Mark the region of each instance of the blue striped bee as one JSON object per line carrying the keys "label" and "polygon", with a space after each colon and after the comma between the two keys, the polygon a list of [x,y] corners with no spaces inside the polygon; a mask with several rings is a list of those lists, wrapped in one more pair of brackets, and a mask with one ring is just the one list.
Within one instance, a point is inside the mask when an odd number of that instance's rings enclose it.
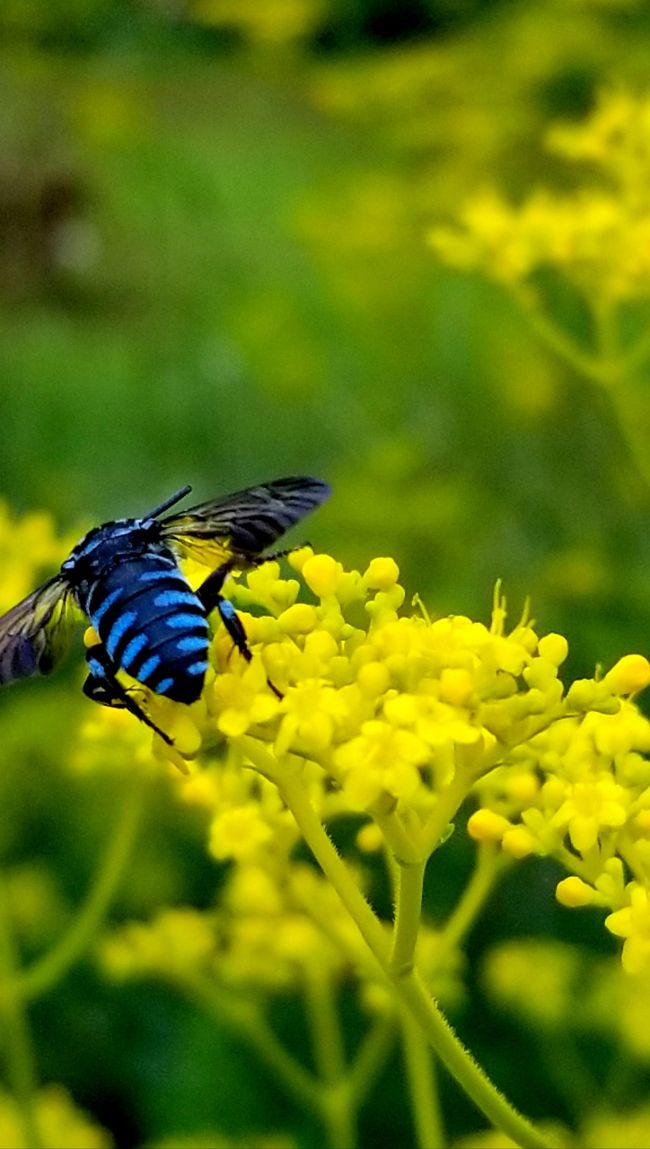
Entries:
{"label": "blue striped bee", "polygon": [[[208,665],[209,615],[215,608],[234,644],[246,660],[252,659],[244,628],[232,604],[220,593],[230,571],[249,569],[279,555],[263,556],[262,552],[330,495],[329,487],[319,479],[291,477],[263,484],[159,518],[192,490],[186,486],[143,517],[112,521],[92,529],[71,552],[58,573],[0,618],[0,685],[50,672],[67,648],[71,624],[79,618],[79,610],[90,622],[101,640],[86,651],[88,675],[83,688],[86,695],[100,704],[125,708],[171,743],[170,738],[155,725],[116,676],[120,668],[154,693],[188,705],[200,698]],[[193,557],[213,570],[195,592],[191,589],[177,562],[181,557]]]}

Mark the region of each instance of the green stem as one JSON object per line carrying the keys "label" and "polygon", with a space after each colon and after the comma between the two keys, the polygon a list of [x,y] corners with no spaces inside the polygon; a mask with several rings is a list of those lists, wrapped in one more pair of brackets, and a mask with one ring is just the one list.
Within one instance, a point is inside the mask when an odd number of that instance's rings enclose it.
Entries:
{"label": "green stem", "polygon": [[600,361],[599,358],[586,352],[563,330],[559,327],[544,313],[525,300],[519,299],[531,329],[538,339],[574,369],[577,374],[585,377],[601,386],[609,384],[612,372],[612,365]]}
{"label": "green stem", "polygon": [[639,338],[637,342],[626,352],[621,361],[621,370],[624,375],[628,376],[633,374],[645,365],[650,356],[650,329]]}
{"label": "green stem", "polygon": [[254,1003],[243,1002],[233,995],[222,990],[206,978],[185,976],[177,983],[187,996],[200,1006],[220,1024],[225,1025],[251,1048],[299,1105],[322,1116],[321,1103],[321,1089],[314,1077],[299,1065],[280,1043]]}
{"label": "green stem", "polygon": [[331,1149],[353,1149],[356,1144],[355,1116],[353,1100],[346,1077],[346,1065],[339,1019],[330,980],[326,971],[310,970],[306,983],[308,1010],[312,1033],[312,1045],[317,1072],[323,1087],[321,1109]]}
{"label": "green stem", "polygon": [[395,810],[395,800],[385,795],[376,802],[370,810],[372,817],[381,830],[385,841],[398,863],[417,864],[422,860],[422,851],[419,844],[408,831]]}
{"label": "green stem", "polygon": [[415,951],[421,918],[423,885],[426,863],[422,862],[418,864],[398,864],[396,875],[395,906],[395,917],[390,964],[391,972],[397,977],[402,977],[413,968]]}
{"label": "green stem", "polygon": [[429,1047],[419,1026],[410,1014],[402,1009],[401,1014],[403,1047],[416,1134],[416,1142],[420,1149],[444,1149],[446,1139],[444,1134],[435,1073],[435,1064]]}
{"label": "green stem", "polygon": [[303,787],[299,773],[289,768],[273,768],[269,753],[246,737],[241,740],[251,761],[261,757],[267,775],[275,773],[280,791],[306,842],[353,919],[383,972],[387,977],[398,1000],[409,1009],[425,1033],[434,1050],[452,1075],[493,1125],[508,1135],[523,1149],[549,1149],[550,1142],[521,1115],[510,1104],[492,1083],[459,1040],[433,1001],[423,980],[416,969],[403,976],[396,976],[391,966],[391,945],[383,926],[356,885],[311,805]]}
{"label": "green stem", "polygon": [[350,1092],[356,1101],[357,1109],[361,1106],[363,1099],[370,1089],[377,1074],[385,1063],[395,1034],[394,1020],[390,1014],[376,1019],[365,1036],[348,1073],[348,1081]]}
{"label": "green stem", "polygon": [[142,813],[144,795],[149,776],[143,768],[131,773],[122,810],[113,827],[112,835],[85,901],[78,911],[70,927],[49,952],[37,960],[18,976],[16,989],[26,1000],[32,1000],[47,991],[60,980],[91,946],[125,872],[131,856]]}
{"label": "green stem", "polygon": [[26,1149],[41,1149],[43,1142],[40,1135],[36,1110],[37,1088],[34,1059],[27,1015],[24,1001],[17,990],[18,960],[14,939],[6,883],[2,882],[0,894],[0,1012],[4,1025],[3,1037],[6,1053],[7,1072],[11,1090],[21,1115]]}
{"label": "green stem", "polygon": [[427,858],[433,853],[445,835],[448,827],[452,822],[464,800],[471,789],[474,779],[472,775],[457,764],[455,773],[449,785],[438,795],[438,799],[428,820],[422,828],[421,836],[423,856]]}

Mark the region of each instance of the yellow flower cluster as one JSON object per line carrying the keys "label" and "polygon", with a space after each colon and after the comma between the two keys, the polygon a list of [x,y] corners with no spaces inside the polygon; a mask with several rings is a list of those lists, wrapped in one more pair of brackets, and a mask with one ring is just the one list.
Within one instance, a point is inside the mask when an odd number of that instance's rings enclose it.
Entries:
{"label": "yellow flower cluster", "polygon": [[[369,819],[358,834],[359,848],[372,850],[385,841],[395,855],[411,861],[426,858],[443,841],[461,803],[473,793],[480,804],[467,825],[475,841],[497,843],[511,859],[536,853],[559,858],[569,875],[558,887],[558,897],[566,906],[596,905],[609,911],[608,929],[625,938],[623,958],[626,969],[650,968],[650,725],[637,708],[632,697],[650,682],[650,663],[640,655],[626,655],[606,674],[564,687],[558,672],[568,652],[567,641],[557,634],[539,635],[526,615],[508,632],[505,605],[497,587],[490,626],[459,615],[430,620],[421,604],[406,612],[396,564],[389,558],[375,558],[364,573],[345,570],[333,557],[304,548],[289,559],[302,581],[304,601],[299,601],[300,580],[281,578],[278,563],[270,562],[227,584],[226,592],[238,606],[254,656],[250,664],[237,655],[225,630],[218,626],[211,646],[211,669],[202,700],[188,709],[144,691],[143,702],[155,722],[175,739],[173,748],[154,735],[155,755],[188,771],[200,747],[220,762],[188,777],[183,795],[204,807],[211,819],[210,848],[217,860],[235,859],[254,886],[266,870],[277,882],[300,835],[281,798],[283,772],[300,771],[312,805],[323,822],[361,811]],[[269,918],[263,928],[261,950],[283,942]],[[124,722],[133,729],[131,717],[97,714],[94,724]],[[278,903],[265,887],[263,901]]]}
{"label": "yellow flower cluster", "polygon": [[[69,1149],[109,1149],[113,1140],[104,1129],[92,1123],[82,1111],[76,1108],[65,1089],[58,1085],[50,1085],[40,1090],[35,1102],[35,1120],[39,1134],[39,1143],[45,1149],[59,1149],[62,1145]],[[24,1122],[15,1100],[4,1091],[0,1091],[0,1146],[10,1149],[29,1149],[25,1136]]]}
{"label": "yellow flower cluster", "polygon": [[315,977],[341,981],[353,964],[376,980],[376,973],[361,939],[329,884],[309,865],[293,862],[276,875],[253,863],[236,866],[215,911],[205,913],[187,907],[162,909],[150,923],[132,922],[110,935],[102,947],[103,968],[116,980],[152,974],[179,985],[203,980],[227,987],[229,992],[259,990],[267,994],[285,991]]}
{"label": "yellow flower cluster", "polygon": [[0,614],[9,609],[17,602],[31,592],[52,568],[59,565],[71,548],[73,541],[66,542],[56,536],[52,518],[46,513],[36,512],[22,516],[14,516],[4,502],[0,500]]}
{"label": "yellow flower cluster", "polygon": [[532,290],[530,280],[539,269],[552,268],[566,276],[587,298],[609,305],[647,297],[650,287],[650,96],[636,98],[626,93],[604,94],[592,115],[581,126],[555,126],[546,138],[549,149],[571,162],[587,162],[596,174],[571,194],[558,194],[546,189],[535,190],[518,206],[511,205],[497,190],[484,190],[466,203],[457,226],[433,228],[428,239],[442,260],[462,270],[476,270],[514,289]]}

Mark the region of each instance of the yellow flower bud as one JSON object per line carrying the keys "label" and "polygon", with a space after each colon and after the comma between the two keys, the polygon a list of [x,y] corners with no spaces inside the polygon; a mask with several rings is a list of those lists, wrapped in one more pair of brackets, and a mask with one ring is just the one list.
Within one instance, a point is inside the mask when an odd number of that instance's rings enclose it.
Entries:
{"label": "yellow flower bud", "polygon": [[518,825],[506,830],[502,839],[502,845],[504,852],[518,860],[528,856],[534,852],[536,844],[533,836],[525,826]]}
{"label": "yellow flower bud", "polygon": [[594,889],[576,876],[570,876],[560,881],[556,888],[556,897],[559,903],[570,908],[584,907],[593,903],[596,896]]}
{"label": "yellow flower bud", "polygon": [[391,557],[380,558],[373,558],[363,576],[364,581],[369,589],[380,590],[386,590],[392,587],[396,583],[399,576],[399,569],[395,561]]}
{"label": "yellow flower bud", "polygon": [[644,656],[637,654],[630,654],[621,658],[610,670],[605,676],[604,681],[612,692],[616,694],[624,694],[635,693],[645,688],[650,682],[650,663]]}
{"label": "yellow flower bud", "polygon": [[367,822],[358,832],[356,838],[356,843],[359,850],[365,853],[374,853],[381,849],[383,838],[380,828],[375,822]]}
{"label": "yellow flower bud", "polygon": [[478,841],[501,841],[505,832],[511,828],[510,824],[506,818],[486,808],[482,808],[472,814],[468,821],[467,828],[471,837]]}
{"label": "yellow flower bud", "polygon": [[565,637],[554,632],[544,636],[539,640],[538,651],[540,656],[558,668],[566,659],[568,654],[568,643]]}
{"label": "yellow flower bud", "polygon": [[599,684],[590,679],[578,679],[572,683],[567,694],[567,702],[570,707],[580,712],[589,709],[597,698],[599,694]]}
{"label": "yellow flower bud", "polygon": [[469,671],[463,668],[444,667],[440,675],[440,700],[459,707],[468,706],[475,690],[474,680]]}
{"label": "yellow flower bud", "polygon": [[366,663],[360,667],[357,676],[357,681],[359,688],[364,696],[370,698],[375,698],[384,693],[390,686],[390,675],[388,669],[384,663],[372,661]]}
{"label": "yellow flower bud", "polygon": [[342,572],[341,564],[337,562],[328,554],[318,554],[307,558],[302,568],[302,575],[310,589],[318,596],[322,598],[336,593]]}
{"label": "yellow flower bud", "polygon": [[314,629],[318,622],[315,608],[311,605],[306,603],[296,603],[283,612],[277,620],[280,629],[285,633],[307,634]]}
{"label": "yellow flower bud", "polygon": [[301,572],[304,565],[313,554],[313,549],[310,545],[305,545],[290,552],[287,558],[288,563],[296,571]]}

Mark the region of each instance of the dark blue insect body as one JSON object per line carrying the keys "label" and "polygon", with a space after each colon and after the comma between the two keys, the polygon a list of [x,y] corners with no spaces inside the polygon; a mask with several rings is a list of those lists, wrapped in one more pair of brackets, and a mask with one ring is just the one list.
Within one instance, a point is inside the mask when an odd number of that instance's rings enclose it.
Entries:
{"label": "dark blue insect body", "polygon": [[[62,569],[67,570],[79,607],[87,615],[98,634],[109,659],[152,690],[175,701],[190,704],[200,696],[208,663],[207,656],[209,632],[206,614],[200,600],[185,580],[169,547],[151,538],[151,531],[142,528],[140,520],[123,520],[94,530],[76,547]],[[89,660],[90,672],[101,679],[101,670]]]}
{"label": "dark blue insect body", "polygon": [[[143,518],[112,521],[90,531],[73,550],[56,575],[0,619],[0,685],[50,670],[64,650],[66,624],[78,610],[90,620],[101,641],[87,650],[88,677],[83,687],[86,694],[101,704],[126,708],[168,740],[115,675],[121,668],[153,692],[188,705],[200,698],[208,665],[209,613],[217,608],[224,625],[243,657],[251,658],[242,624],[232,605],[221,594],[224,581],[233,569],[245,569],[268,560],[260,552],[329,496],[329,488],[319,480],[298,477],[273,481],[160,519],[156,518],[190,491],[188,486]],[[178,564],[179,555],[191,555],[214,569],[196,591],[191,589]]]}

